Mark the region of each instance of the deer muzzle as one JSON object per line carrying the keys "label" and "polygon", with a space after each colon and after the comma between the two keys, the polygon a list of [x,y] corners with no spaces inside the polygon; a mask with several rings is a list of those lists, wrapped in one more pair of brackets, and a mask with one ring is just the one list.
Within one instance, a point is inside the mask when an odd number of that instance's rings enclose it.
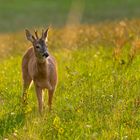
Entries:
{"label": "deer muzzle", "polygon": [[45,52],[43,55],[43,57],[47,58],[49,56],[48,52]]}

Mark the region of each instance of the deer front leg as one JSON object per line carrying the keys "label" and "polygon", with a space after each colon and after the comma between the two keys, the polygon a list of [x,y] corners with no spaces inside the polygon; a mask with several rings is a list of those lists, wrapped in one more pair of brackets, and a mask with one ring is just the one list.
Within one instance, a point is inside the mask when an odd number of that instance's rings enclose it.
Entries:
{"label": "deer front leg", "polygon": [[41,88],[37,86],[35,86],[37,96],[38,102],[39,112],[42,113],[43,107],[43,93]]}
{"label": "deer front leg", "polygon": [[23,86],[22,101],[22,102],[24,105],[27,104],[27,92],[28,88],[25,86]]}
{"label": "deer front leg", "polygon": [[48,101],[49,111],[51,111],[52,107],[51,109],[52,105],[52,100],[54,92],[54,89],[50,89],[52,90],[48,90]]}
{"label": "deer front leg", "polygon": [[27,94],[31,81],[31,79],[27,79],[25,81],[24,79],[23,85],[23,89],[22,98],[22,102],[25,106],[27,103]]}

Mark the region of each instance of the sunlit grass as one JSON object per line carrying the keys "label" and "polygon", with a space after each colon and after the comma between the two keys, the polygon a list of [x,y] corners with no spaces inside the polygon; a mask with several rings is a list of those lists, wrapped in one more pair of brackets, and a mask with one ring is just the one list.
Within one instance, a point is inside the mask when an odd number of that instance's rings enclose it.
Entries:
{"label": "sunlit grass", "polygon": [[[136,30],[136,23],[140,22],[127,21],[125,30],[129,35],[133,34],[133,38],[125,43],[121,49],[120,54],[118,59],[114,59],[114,48],[118,45],[111,40],[116,40],[116,34],[115,27],[119,27],[120,23],[110,23],[109,25],[89,26],[79,26],[75,28],[69,27],[71,34],[63,35],[68,28],[50,30],[49,35],[50,52],[57,58],[59,79],[58,86],[53,99],[53,109],[51,113],[48,112],[48,108],[46,108],[42,116],[39,115],[37,108],[37,101],[33,86],[30,90],[28,99],[29,103],[26,113],[24,112],[20,103],[20,99],[22,91],[21,68],[21,58],[24,51],[29,44],[25,43],[24,34],[19,33],[8,35],[10,40],[6,42],[2,37],[1,40],[5,47],[2,48],[3,54],[7,52],[6,56],[2,55],[0,65],[0,84],[0,138],[2,139],[7,138],[11,140],[16,139],[38,139],[66,139],[70,140],[77,139],[136,139],[140,138],[140,89],[139,91],[140,83],[140,57],[137,53],[130,64],[129,61],[129,55],[133,46],[133,42],[138,35],[137,33],[139,29]],[[70,37],[73,31],[77,33],[74,40]],[[7,43],[13,50],[11,51],[6,51]],[[46,91],[45,102],[47,106],[47,92]],[[12,43],[16,40],[15,44]]]}

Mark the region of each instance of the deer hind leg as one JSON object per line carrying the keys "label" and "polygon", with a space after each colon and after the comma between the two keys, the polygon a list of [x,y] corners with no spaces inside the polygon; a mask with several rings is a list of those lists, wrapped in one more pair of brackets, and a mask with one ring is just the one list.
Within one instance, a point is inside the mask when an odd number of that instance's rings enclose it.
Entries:
{"label": "deer hind leg", "polygon": [[41,88],[37,86],[35,86],[37,96],[38,102],[39,112],[42,113],[43,109],[43,92]]}
{"label": "deer hind leg", "polygon": [[28,90],[32,80],[30,76],[27,74],[25,77],[23,74],[23,89],[22,100],[23,104],[27,104],[27,98]]}
{"label": "deer hind leg", "polygon": [[52,107],[52,102],[54,91],[56,89],[48,89],[48,101],[49,111],[51,111]]}

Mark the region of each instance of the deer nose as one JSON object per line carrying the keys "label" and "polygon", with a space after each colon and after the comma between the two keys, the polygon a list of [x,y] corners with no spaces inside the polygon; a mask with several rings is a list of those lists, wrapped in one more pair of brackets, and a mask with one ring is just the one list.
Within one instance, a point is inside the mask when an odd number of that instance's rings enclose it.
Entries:
{"label": "deer nose", "polygon": [[48,52],[46,52],[42,55],[47,58],[49,56]]}

